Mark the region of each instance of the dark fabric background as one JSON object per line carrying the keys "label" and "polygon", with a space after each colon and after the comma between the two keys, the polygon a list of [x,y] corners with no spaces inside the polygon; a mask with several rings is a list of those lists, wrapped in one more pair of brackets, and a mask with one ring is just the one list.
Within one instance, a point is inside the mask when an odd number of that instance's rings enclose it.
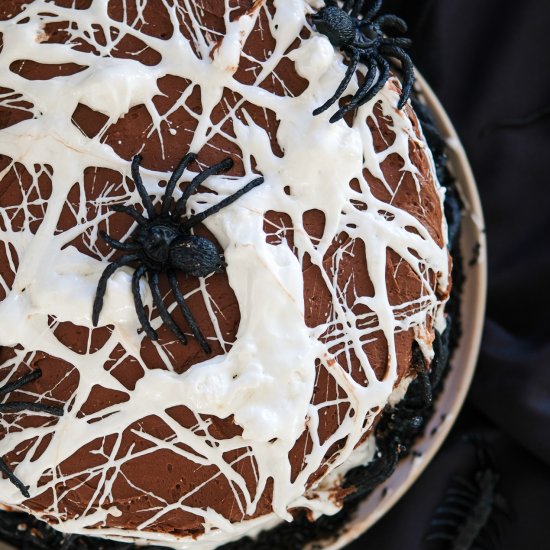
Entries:
{"label": "dark fabric background", "polygon": [[476,469],[475,448],[464,439],[464,435],[482,435],[494,456],[495,467],[501,477],[499,489],[512,511],[509,519],[497,513],[496,518],[503,535],[501,542],[484,547],[506,550],[550,550],[550,152],[550,0],[387,0],[382,12],[399,14],[409,22],[414,45],[411,55],[448,112],[464,144],[474,170],[486,218],[489,262],[488,308],[482,348],[474,382],[460,418],[440,453],[404,498],[362,538],[350,546],[350,550],[427,550],[453,547],[451,542],[436,544],[424,541],[432,518],[455,474],[471,480]]}

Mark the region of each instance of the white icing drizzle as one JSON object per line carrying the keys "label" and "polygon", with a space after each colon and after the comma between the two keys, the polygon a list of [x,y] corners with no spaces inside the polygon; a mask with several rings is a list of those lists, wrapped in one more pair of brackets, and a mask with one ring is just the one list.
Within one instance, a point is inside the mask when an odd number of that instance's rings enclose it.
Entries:
{"label": "white icing drizzle", "polygon": [[[1,85],[22,95],[34,117],[0,131],[0,153],[23,165],[36,184],[44,166],[51,166],[52,193],[36,235],[30,229],[30,214],[17,232],[6,217],[0,240],[16,252],[18,267],[13,285],[0,281],[8,296],[0,303],[0,346],[23,346],[1,369],[5,382],[29,353],[44,352],[78,367],[80,382],[65,415],[54,424],[12,432],[0,442],[0,456],[35,438],[30,450],[14,471],[36,495],[70,480],[54,468],[86,444],[118,433],[117,443],[104,464],[79,474],[103,477],[94,499],[99,502],[77,518],[68,519],[56,509],[58,496],[47,515],[59,519],[56,528],[69,532],[154,543],[176,548],[206,549],[292,518],[287,510],[301,506],[318,514],[335,512],[331,500],[308,488],[308,478],[322,467],[327,450],[338,440],[346,443],[331,460],[330,469],[342,469],[374,418],[370,409],[385,406],[397,381],[396,333],[417,326],[420,334],[431,321],[442,327],[444,302],[437,298],[427,273],[437,273],[439,289],[445,292],[449,278],[448,253],[412,215],[373,196],[362,172],[366,168],[392,192],[380,166],[391,153],[400,155],[419,188],[435,182],[422,179],[409,157],[409,142],[419,142],[409,118],[395,109],[399,94],[390,83],[373,102],[361,107],[351,128],[345,122],[327,123],[336,107],[318,118],[310,114],[332,94],[343,77],[345,65],[326,38],[314,33],[289,54],[285,53],[307,23],[312,4],[302,0],[274,0],[274,15],[261,1],[253,12],[230,22],[229,0],[225,0],[225,37],[202,31],[195,14],[190,29],[198,56],[181,33],[162,41],[140,31],[145,1],[138,1],[138,19],[118,22],[107,16],[108,0],[95,0],[88,10],[65,9],[49,2],[35,0],[13,19],[0,23],[3,45],[0,57]],[[178,376],[167,358],[166,371],[146,369],[128,400],[87,417],[76,416],[95,385],[128,393],[125,387],[103,367],[118,344],[138,359],[141,339],[130,289],[131,269],[122,269],[111,279],[100,322],[116,326],[108,342],[95,353],[80,355],[60,343],[48,323],[48,316],[91,328],[92,303],[99,277],[106,264],[65,246],[84,231],[93,231],[109,214],[105,207],[95,220],[56,234],[59,217],[75,181],[81,188],[81,210],[85,208],[84,170],[90,166],[110,169],[129,177],[129,164],[98,138],[88,139],[70,120],[79,102],[107,115],[111,125],[135,105],[144,104],[153,118],[153,134],[167,117],[158,113],[151,99],[159,93],[157,81],[167,74],[184,77],[200,88],[202,110],[190,149],[197,152],[221,130],[209,117],[227,87],[253,105],[274,111],[280,124],[276,138],[285,156],[274,155],[267,133],[248,116],[246,124],[230,113],[236,137],[229,137],[241,146],[246,176],[240,179],[218,175],[207,182],[218,194],[195,195],[189,203],[195,212],[208,207],[254,178],[253,160],[266,182],[205,222],[225,251],[229,281],[239,304],[241,319],[236,341],[223,356],[208,358]],[[200,465],[215,465],[233,488],[244,515],[253,515],[269,477],[273,480],[273,513],[235,524],[213,510],[189,507],[184,494],[178,501],[160,506],[134,531],[101,527],[108,515],[121,514],[108,501],[116,473],[128,459],[167,449]],[[278,95],[233,79],[246,39],[265,11],[276,46],[254,76],[259,85],[286,56],[295,62],[297,71],[312,84],[298,97]],[[73,40],[97,26],[135,36],[162,55],[162,62],[152,67],[108,55],[114,44],[97,45],[100,56],[79,52],[65,45],[41,43],[40,38],[46,21],[71,21]],[[362,239],[374,295],[356,297],[374,313],[357,317],[346,304],[333,276],[348,250],[342,249],[335,255],[330,273],[323,266],[323,258],[334,240],[345,231],[353,240]],[[311,404],[318,359],[342,389],[338,403],[350,403],[337,430],[321,443],[317,430],[322,409],[330,404]],[[312,329],[305,324],[302,261],[306,253],[319,268],[332,297],[332,311],[326,323]],[[423,281],[423,294],[416,303],[390,305],[386,285],[386,250],[393,249]],[[182,404],[194,411],[201,426],[200,413],[235,418],[244,434],[209,445],[208,437],[178,424],[165,410]],[[153,446],[133,455],[115,459],[116,449],[127,426],[154,414],[174,431],[176,438],[166,441],[140,432]],[[205,533],[196,540],[149,532],[147,528],[173,508],[202,516]],[[25,79],[8,69],[19,58],[44,63],[75,63],[88,67],[83,72],[42,82]],[[334,359],[320,337],[329,330],[338,335],[338,326],[348,327],[340,336],[346,354],[352,349],[359,358],[369,386],[358,384],[345,368],[334,367]],[[267,244],[263,228],[264,214],[271,209],[289,214],[294,230],[296,257],[288,247]],[[367,122],[377,101],[381,101],[384,114],[391,117],[396,141],[382,153],[375,152]],[[380,329],[388,342],[388,370],[383,380],[377,380],[362,344]],[[222,455],[234,449],[247,449],[256,462],[257,490],[251,494],[243,477]],[[294,481],[288,455],[306,426],[313,447]],[[326,215],[325,232],[319,241],[310,238],[302,225],[304,212],[319,209]],[[178,29],[178,10],[196,14],[202,2],[158,0]],[[22,494],[4,478],[0,482],[2,504],[24,508]],[[168,174],[142,170],[148,192],[160,198]],[[38,460],[29,461],[41,441],[51,436],[50,443]],[[140,203],[138,193],[122,184],[131,205]],[[27,214],[32,201],[28,192],[21,206]],[[176,441],[184,441],[196,454],[177,448]],[[0,94],[0,105],[9,106],[10,96]],[[348,182],[358,180],[361,191],[353,191]],[[355,208],[354,199],[366,204],[367,211]],[[217,326],[215,304],[211,304],[212,323]],[[208,279],[201,284],[201,293],[208,295]],[[50,472],[50,481],[38,483],[43,474]],[[144,299],[150,304],[150,295],[143,286]],[[358,89],[354,78],[348,91]],[[222,41],[210,56],[216,40]],[[85,219],[85,209],[76,218]]]}

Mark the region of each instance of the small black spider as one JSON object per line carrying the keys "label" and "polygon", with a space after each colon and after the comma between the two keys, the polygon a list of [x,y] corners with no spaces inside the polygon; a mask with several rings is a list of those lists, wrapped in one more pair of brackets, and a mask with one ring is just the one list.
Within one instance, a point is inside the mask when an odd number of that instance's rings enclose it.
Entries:
{"label": "small black spider", "polygon": [[158,337],[148,320],[141,297],[139,284],[142,277],[148,275],[152,296],[161,318],[183,344],[187,344],[187,338],[172,317],[163,303],[159,286],[159,274],[166,272],[179,307],[194,336],[207,354],[212,350],[198,327],[184,298],[177,285],[176,270],[195,277],[205,277],[210,274],[223,271],[226,265],[223,256],[219,254],[214,243],[206,238],[191,234],[192,229],[207,218],[234,202],[244,194],[263,183],[264,179],[260,177],[250,182],[239,190],[203,212],[187,217],[185,213],[188,199],[208,177],[229,170],[233,165],[232,159],[226,159],[195,176],[185,189],[181,197],[174,205],[172,196],[178,181],[189,164],[195,160],[196,154],[188,153],[179,163],[169,180],[161,202],[160,213],[155,212],[155,207],[144,186],[139,170],[142,156],[134,156],[132,163],[132,176],[148,216],[147,219],[133,207],[118,205],[112,208],[117,212],[123,212],[134,218],[138,225],[130,243],[123,243],[112,238],[104,232],[99,233],[103,240],[112,247],[130,253],[119,258],[105,269],[99,281],[93,308],[93,324],[97,327],[108,280],[120,267],[134,263],[138,264],[132,279],[132,290],[138,318],[145,332],[155,342]]}
{"label": "small black spider", "polygon": [[[55,416],[63,416],[64,412],[64,408],[55,407],[33,402],[19,401],[13,401],[0,404],[0,412],[5,413],[14,413],[26,410],[36,412],[41,412]],[[39,368],[32,372],[12,382],[6,384],[0,388],[0,397],[19,389],[42,376],[42,372]],[[0,470],[21,492],[25,498],[31,498],[27,488],[13,473],[2,458],[0,458]]]}
{"label": "small black spider", "polygon": [[475,446],[477,459],[477,468],[472,479],[468,480],[460,477],[454,477],[452,486],[446,492],[444,502],[436,510],[435,515],[430,524],[430,531],[426,537],[426,542],[439,541],[445,541],[446,547],[450,550],[472,550],[494,548],[500,548],[502,544],[499,521],[502,516],[509,519],[511,513],[506,499],[499,491],[500,474],[496,471],[493,457],[486,444],[480,437],[473,436],[466,439]]}
{"label": "small black spider", "polygon": [[402,109],[410,96],[414,82],[414,70],[412,62],[405,49],[411,46],[411,39],[389,35],[393,30],[401,34],[407,32],[407,23],[395,15],[384,15],[376,17],[381,8],[383,0],[376,0],[373,6],[360,17],[363,12],[364,0],[345,0],[341,9],[335,0],[327,0],[326,5],[313,16],[312,20],[317,30],[328,38],[333,46],[340,48],[351,60],[344,78],[334,94],[325,104],[315,110],[313,114],[318,115],[330,108],[344,93],[356,70],[359,62],[365,63],[368,69],[366,79],[348,104],[342,107],[331,117],[330,122],[335,122],[343,118],[348,112],[361,106],[376,96],[390,77],[390,65],[387,58],[397,59],[402,63],[403,87],[397,109]]}

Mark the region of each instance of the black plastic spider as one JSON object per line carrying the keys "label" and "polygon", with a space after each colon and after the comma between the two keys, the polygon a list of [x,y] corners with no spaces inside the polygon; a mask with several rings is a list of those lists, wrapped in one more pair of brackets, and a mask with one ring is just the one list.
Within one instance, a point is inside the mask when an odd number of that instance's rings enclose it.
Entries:
{"label": "black plastic spider", "polygon": [[[50,414],[56,416],[63,416],[64,412],[64,408],[55,407],[33,402],[19,401],[13,401],[0,404],[0,412],[5,413],[13,413],[25,410]],[[0,396],[8,394],[21,388],[25,385],[41,377],[43,372],[39,369],[37,369],[32,372],[12,382],[6,384],[0,388]],[[27,488],[13,473],[2,458],[0,458],[0,470],[21,492],[25,498],[31,498]]]}
{"label": "black plastic spider", "polygon": [[502,544],[499,520],[503,517],[511,520],[511,511],[505,498],[499,491],[500,474],[496,471],[493,457],[485,442],[481,437],[472,436],[465,439],[473,444],[476,450],[477,464],[473,479],[469,480],[459,477],[454,477],[452,485],[446,492],[444,501],[436,510],[435,515],[430,524],[430,531],[426,537],[426,542],[437,541],[445,541],[448,550],[472,550],[494,548],[500,548]]}
{"label": "black plastic spider", "polygon": [[414,82],[414,70],[412,62],[405,49],[411,46],[411,39],[388,35],[393,31],[403,34],[407,31],[407,25],[404,20],[394,15],[383,15],[376,17],[381,8],[383,0],[376,0],[372,8],[364,12],[365,0],[345,0],[341,9],[335,0],[327,0],[326,5],[313,16],[312,20],[317,30],[328,38],[333,46],[340,48],[351,60],[344,78],[334,94],[325,104],[315,110],[313,114],[318,115],[330,108],[344,93],[360,62],[367,64],[368,72],[364,82],[348,104],[342,107],[331,117],[330,122],[335,122],[343,118],[348,112],[361,106],[376,96],[390,77],[390,65],[387,58],[397,59],[402,63],[403,87],[397,109],[402,109],[410,96]]}
{"label": "black plastic spider", "polygon": [[223,271],[226,265],[223,256],[219,254],[214,243],[206,238],[191,234],[192,229],[207,218],[229,205],[264,181],[262,177],[255,179],[233,194],[203,212],[187,217],[185,213],[188,199],[208,177],[229,170],[233,165],[232,159],[226,159],[195,176],[185,189],[180,199],[173,205],[173,193],[178,181],[187,167],[197,156],[189,152],[180,162],[169,179],[161,204],[160,213],[155,212],[155,207],[144,186],[139,170],[142,156],[134,156],[132,164],[132,175],[148,216],[147,219],[134,208],[120,205],[114,206],[113,211],[126,213],[137,221],[138,226],[131,238],[133,242],[123,243],[102,232],[100,234],[103,240],[112,247],[130,253],[119,258],[105,269],[99,281],[93,308],[93,324],[97,327],[108,280],[120,267],[137,262],[138,266],[133,275],[132,288],[138,318],[146,334],[154,341],[159,337],[150,324],[145,312],[139,285],[141,278],[147,275],[154,302],[162,319],[181,342],[186,345],[188,340],[163,304],[159,286],[159,274],[166,272],[179,307],[194,336],[207,354],[212,350],[198,327],[184,298],[177,285],[176,270],[195,277],[205,277],[212,273]]}

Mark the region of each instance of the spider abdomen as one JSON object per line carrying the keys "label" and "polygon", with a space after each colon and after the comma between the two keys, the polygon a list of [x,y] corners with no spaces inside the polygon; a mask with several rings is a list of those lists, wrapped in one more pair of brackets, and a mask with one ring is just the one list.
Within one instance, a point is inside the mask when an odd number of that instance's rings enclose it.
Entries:
{"label": "spider abdomen", "polygon": [[171,244],[169,262],[171,267],[182,271],[190,275],[197,277],[204,277],[212,273],[224,271],[225,263],[214,243],[203,237],[192,235],[178,238]]}

